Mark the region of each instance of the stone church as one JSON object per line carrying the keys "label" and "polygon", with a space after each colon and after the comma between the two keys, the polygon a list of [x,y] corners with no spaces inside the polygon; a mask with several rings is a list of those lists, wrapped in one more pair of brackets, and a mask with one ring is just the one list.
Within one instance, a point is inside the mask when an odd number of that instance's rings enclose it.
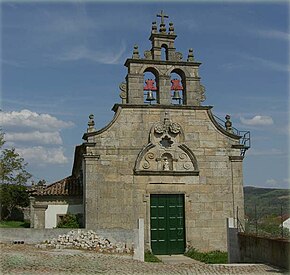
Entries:
{"label": "stone church", "polygon": [[82,215],[83,223],[86,229],[104,229],[117,228],[129,230],[136,230],[138,218],[144,219],[145,235],[145,247],[152,250],[154,254],[173,254],[184,253],[187,247],[193,247],[204,251],[211,250],[227,250],[226,218],[235,217],[237,209],[242,220],[244,209],[243,186],[243,159],[250,142],[249,132],[239,131],[233,127],[228,114],[225,122],[213,115],[211,106],[202,105],[205,99],[205,89],[201,82],[199,71],[200,62],[196,61],[191,48],[185,58],[176,49],[174,44],[177,37],[173,23],[164,24],[168,17],[161,10],[159,26],[153,21],[150,38],[151,48],[141,55],[137,45],[134,46],[132,57],[126,60],[127,74],[120,86],[121,103],[113,105],[114,116],[111,122],[102,129],[95,129],[93,115],[90,115],[87,132],[83,136],[84,143],[76,147],[72,176],[46,187],[39,188],[32,192],[31,204],[33,227],[38,228],[55,228],[58,216],[68,212]]}

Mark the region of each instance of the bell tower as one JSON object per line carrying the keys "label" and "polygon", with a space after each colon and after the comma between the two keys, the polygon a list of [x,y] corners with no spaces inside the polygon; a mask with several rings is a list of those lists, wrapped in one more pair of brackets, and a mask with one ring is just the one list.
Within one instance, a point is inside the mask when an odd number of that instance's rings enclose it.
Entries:
{"label": "bell tower", "polygon": [[[201,85],[198,71],[201,63],[194,60],[193,49],[189,49],[187,59],[184,61],[182,53],[176,51],[174,43],[177,36],[174,29],[174,25],[171,21],[167,30],[165,22],[165,18],[170,17],[161,11],[157,16],[160,20],[159,31],[157,27],[157,22],[153,22],[151,32],[149,39],[151,42],[151,50],[144,50],[144,57],[140,57],[138,45],[134,46],[132,57],[126,60],[125,65],[128,70],[126,81],[120,84],[122,104],[144,105],[161,105],[200,106],[205,99],[205,87]],[[150,73],[150,77],[146,76]]]}

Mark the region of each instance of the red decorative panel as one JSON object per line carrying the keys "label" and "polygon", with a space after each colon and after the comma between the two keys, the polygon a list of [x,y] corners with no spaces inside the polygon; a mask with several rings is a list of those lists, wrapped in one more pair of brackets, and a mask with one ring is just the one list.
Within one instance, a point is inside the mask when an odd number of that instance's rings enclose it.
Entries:
{"label": "red decorative panel", "polygon": [[158,90],[157,89],[157,87],[155,85],[155,80],[149,79],[145,81],[146,85],[144,86],[144,90],[149,91],[149,90],[154,91]]}
{"label": "red decorative panel", "polygon": [[171,85],[171,90],[183,90],[183,88],[181,84],[180,85],[180,80],[178,79],[173,79],[172,81],[171,79],[172,87]]}

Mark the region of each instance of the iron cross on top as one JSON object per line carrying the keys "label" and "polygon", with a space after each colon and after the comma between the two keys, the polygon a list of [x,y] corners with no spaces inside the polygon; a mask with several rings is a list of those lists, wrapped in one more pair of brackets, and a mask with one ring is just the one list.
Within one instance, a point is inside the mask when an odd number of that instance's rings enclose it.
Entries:
{"label": "iron cross on top", "polygon": [[163,13],[163,10],[161,10],[160,14],[157,14],[157,17],[161,17],[161,24],[164,24],[164,18],[169,18],[169,16]]}

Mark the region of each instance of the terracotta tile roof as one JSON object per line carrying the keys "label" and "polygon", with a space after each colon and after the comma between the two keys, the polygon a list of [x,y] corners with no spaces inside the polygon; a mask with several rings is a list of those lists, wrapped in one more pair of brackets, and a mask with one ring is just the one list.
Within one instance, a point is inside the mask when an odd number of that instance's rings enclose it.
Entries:
{"label": "terracotta tile roof", "polygon": [[44,186],[32,187],[29,193],[33,196],[81,196],[82,194],[82,186],[79,180],[79,179],[76,178],[72,176],[70,176],[51,184],[47,186]]}

